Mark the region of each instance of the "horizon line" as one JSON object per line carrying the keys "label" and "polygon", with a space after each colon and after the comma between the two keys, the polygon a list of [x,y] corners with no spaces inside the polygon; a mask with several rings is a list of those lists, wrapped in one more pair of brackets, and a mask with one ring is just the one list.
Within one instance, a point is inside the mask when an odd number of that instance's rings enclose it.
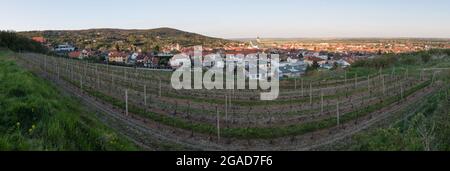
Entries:
{"label": "horizon line", "polygon": [[[143,31],[147,30],[164,29],[164,28],[177,30],[189,33],[198,34],[204,36],[215,38],[225,39],[230,40],[254,40],[258,37],[232,37],[228,38],[215,36],[211,36],[201,33],[190,31],[188,31],[176,28],[165,26],[149,28],[124,28],[106,27],[90,28],[68,29],[46,29],[38,30],[40,29],[32,30],[24,30],[4,29],[0,29],[4,31],[25,32],[33,32],[56,31],[75,31],[98,30],[106,29],[115,30],[136,30]],[[281,36],[279,37],[264,37],[260,36],[260,39],[284,39],[288,40],[297,39],[328,39],[332,40],[341,39],[449,39],[450,41],[450,37],[443,37],[423,36],[380,36],[376,37],[370,36],[307,36],[301,37],[303,36],[294,37],[296,36],[288,37]]]}

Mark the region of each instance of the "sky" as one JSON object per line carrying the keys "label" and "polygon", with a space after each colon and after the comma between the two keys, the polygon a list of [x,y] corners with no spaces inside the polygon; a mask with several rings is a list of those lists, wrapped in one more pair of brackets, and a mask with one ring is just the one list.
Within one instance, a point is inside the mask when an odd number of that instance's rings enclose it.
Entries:
{"label": "sky", "polygon": [[258,36],[264,38],[314,38],[319,37],[326,38],[349,37],[405,37],[450,38],[450,0],[0,0],[0,30],[14,30],[18,31],[41,30],[70,30],[98,28],[147,29],[162,27],[169,27],[220,38],[254,38]]}

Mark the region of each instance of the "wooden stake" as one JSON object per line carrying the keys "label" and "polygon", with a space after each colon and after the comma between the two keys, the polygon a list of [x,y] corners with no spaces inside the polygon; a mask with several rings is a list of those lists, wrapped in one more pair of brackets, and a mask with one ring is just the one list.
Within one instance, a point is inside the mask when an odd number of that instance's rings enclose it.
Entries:
{"label": "wooden stake", "polygon": [[304,94],[304,81],[302,77],[301,82],[301,92],[303,94],[301,94],[303,98]]}
{"label": "wooden stake", "polygon": [[403,85],[404,84],[400,83],[401,95],[401,100],[405,99],[404,98]]}
{"label": "wooden stake", "polygon": [[144,103],[145,109],[147,106],[147,89],[145,84],[144,86]]}
{"label": "wooden stake", "polygon": [[57,66],[57,71],[58,79],[60,79],[60,68],[58,64]]}
{"label": "wooden stake", "polygon": [[216,105],[216,111],[217,117],[216,115],[217,119],[217,134],[218,142],[220,142],[220,119],[218,107]]}
{"label": "wooden stake", "polygon": [[80,87],[82,91],[83,89],[83,76],[80,72]]}
{"label": "wooden stake", "polygon": [[435,78],[436,72],[433,72],[432,80],[432,84],[434,87],[435,83]]}
{"label": "wooden stake", "polygon": [[324,109],[324,97],[322,89],[321,91],[321,115],[323,115]]}
{"label": "wooden stake", "polygon": [[88,76],[87,75],[87,63],[85,61],[84,68],[84,77]]}
{"label": "wooden stake", "polygon": [[159,97],[162,97],[162,82],[160,77],[159,80]]}
{"label": "wooden stake", "polygon": [[128,110],[128,89],[126,89],[125,92],[125,102],[126,112],[126,116],[128,116],[129,115]]}
{"label": "wooden stake", "polygon": [[293,89],[297,90],[297,78],[295,78],[295,82],[294,86],[295,88]]}
{"label": "wooden stake", "polygon": [[72,69],[70,70],[71,76],[71,81],[76,81],[74,80],[73,71],[73,63],[70,68]]}
{"label": "wooden stake", "polygon": [[229,96],[225,95],[225,122],[227,122],[228,118],[228,97]]}
{"label": "wooden stake", "polygon": [[98,71],[98,65],[96,65],[95,68],[96,72],[95,70],[96,73],[97,79],[97,88],[100,88],[100,79]]}
{"label": "wooden stake", "polygon": [[340,115],[339,104],[339,100],[338,98],[336,106],[337,112],[337,126],[340,127]]}
{"label": "wooden stake", "polygon": [[409,76],[409,69],[406,69],[406,80],[408,80]]}
{"label": "wooden stake", "polygon": [[420,76],[418,77],[420,77],[420,81],[423,81],[423,68],[420,72]]}
{"label": "wooden stake", "polygon": [[125,82],[127,78],[127,71],[125,66],[124,68],[124,78]]}
{"label": "wooden stake", "polygon": [[368,89],[369,95],[371,95],[371,91],[370,80],[370,75],[368,75],[368,83],[367,81],[368,85]]}
{"label": "wooden stake", "polygon": [[395,69],[396,70],[395,66],[393,66],[392,77],[395,77],[395,71],[396,73]]}
{"label": "wooden stake", "polygon": [[310,94],[309,92],[310,96],[310,105],[312,105],[312,97],[313,99],[312,94],[312,83],[310,83]]}
{"label": "wooden stake", "polygon": [[[228,97],[229,101],[228,106],[230,110],[231,115],[233,110],[232,105],[232,97]],[[228,127],[228,115],[226,119],[227,125]]]}
{"label": "wooden stake", "polygon": [[345,74],[344,78],[345,76],[345,84],[347,84],[347,72],[346,69],[344,74]]}
{"label": "wooden stake", "polygon": [[382,75],[382,82],[383,90],[383,94],[386,95],[385,81],[385,77],[386,76]]}

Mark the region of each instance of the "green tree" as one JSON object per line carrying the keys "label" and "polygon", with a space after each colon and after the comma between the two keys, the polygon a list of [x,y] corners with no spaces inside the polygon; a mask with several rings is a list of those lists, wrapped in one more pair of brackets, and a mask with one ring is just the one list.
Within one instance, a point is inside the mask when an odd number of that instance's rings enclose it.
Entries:
{"label": "green tree", "polygon": [[117,43],[115,46],[116,51],[120,51],[121,50],[119,45]]}
{"label": "green tree", "polygon": [[41,44],[23,36],[17,34],[17,33],[10,31],[0,31],[0,47],[6,48],[17,52],[24,51],[42,53],[47,53],[48,51],[46,47],[45,47]]}
{"label": "green tree", "polygon": [[155,53],[159,53],[161,50],[160,46],[158,45],[156,45],[153,49],[153,50]]}
{"label": "green tree", "polygon": [[312,65],[312,69],[316,70],[316,69],[320,68],[320,66],[317,61],[314,61]]}

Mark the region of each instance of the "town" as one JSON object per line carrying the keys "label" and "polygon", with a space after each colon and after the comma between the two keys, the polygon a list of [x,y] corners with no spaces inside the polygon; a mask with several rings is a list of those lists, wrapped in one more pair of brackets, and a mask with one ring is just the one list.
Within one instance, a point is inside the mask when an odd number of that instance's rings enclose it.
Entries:
{"label": "town", "polygon": [[[299,40],[287,40],[261,39],[259,37],[253,40],[242,40],[236,43],[231,43],[218,47],[203,47],[202,56],[213,55],[225,60],[214,65],[225,67],[227,62],[240,63],[246,55],[275,54],[280,55],[280,61],[278,71],[280,79],[302,77],[309,69],[321,69],[326,70],[349,67],[358,60],[374,58],[378,55],[390,53],[405,53],[414,52],[436,48],[450,48],[450,41],[442,40],[400,39],[375,39],[371,41],[362,39],[310,40],[311,39]],[[73,59],[90,60],[106,64],[134,67],[167,70],[173,70],[177,68],[179,61],[174,60],[173,57],[178,54],[186,54],[192,62],[194,54],[194,46],[184,47],[177,43],[168,45],[161,48],[157,45],[153,49],[145,51],[141,48],[136,46],[132,46],[124,48],[116,47],[106,50],[82,48],[76,47],[68,43],[56,45],[48,43],[45,37],[33,37],[32,40],[44,44],[49,47],[52,51],[60,56],[68,57]],[[246,75],[250,79],[267,79],[259,75]],[[202,66],[206,68],[211,68],[212,66],[209,61],[202,61]],[[248,70],[250,66],[246,66]]]}

